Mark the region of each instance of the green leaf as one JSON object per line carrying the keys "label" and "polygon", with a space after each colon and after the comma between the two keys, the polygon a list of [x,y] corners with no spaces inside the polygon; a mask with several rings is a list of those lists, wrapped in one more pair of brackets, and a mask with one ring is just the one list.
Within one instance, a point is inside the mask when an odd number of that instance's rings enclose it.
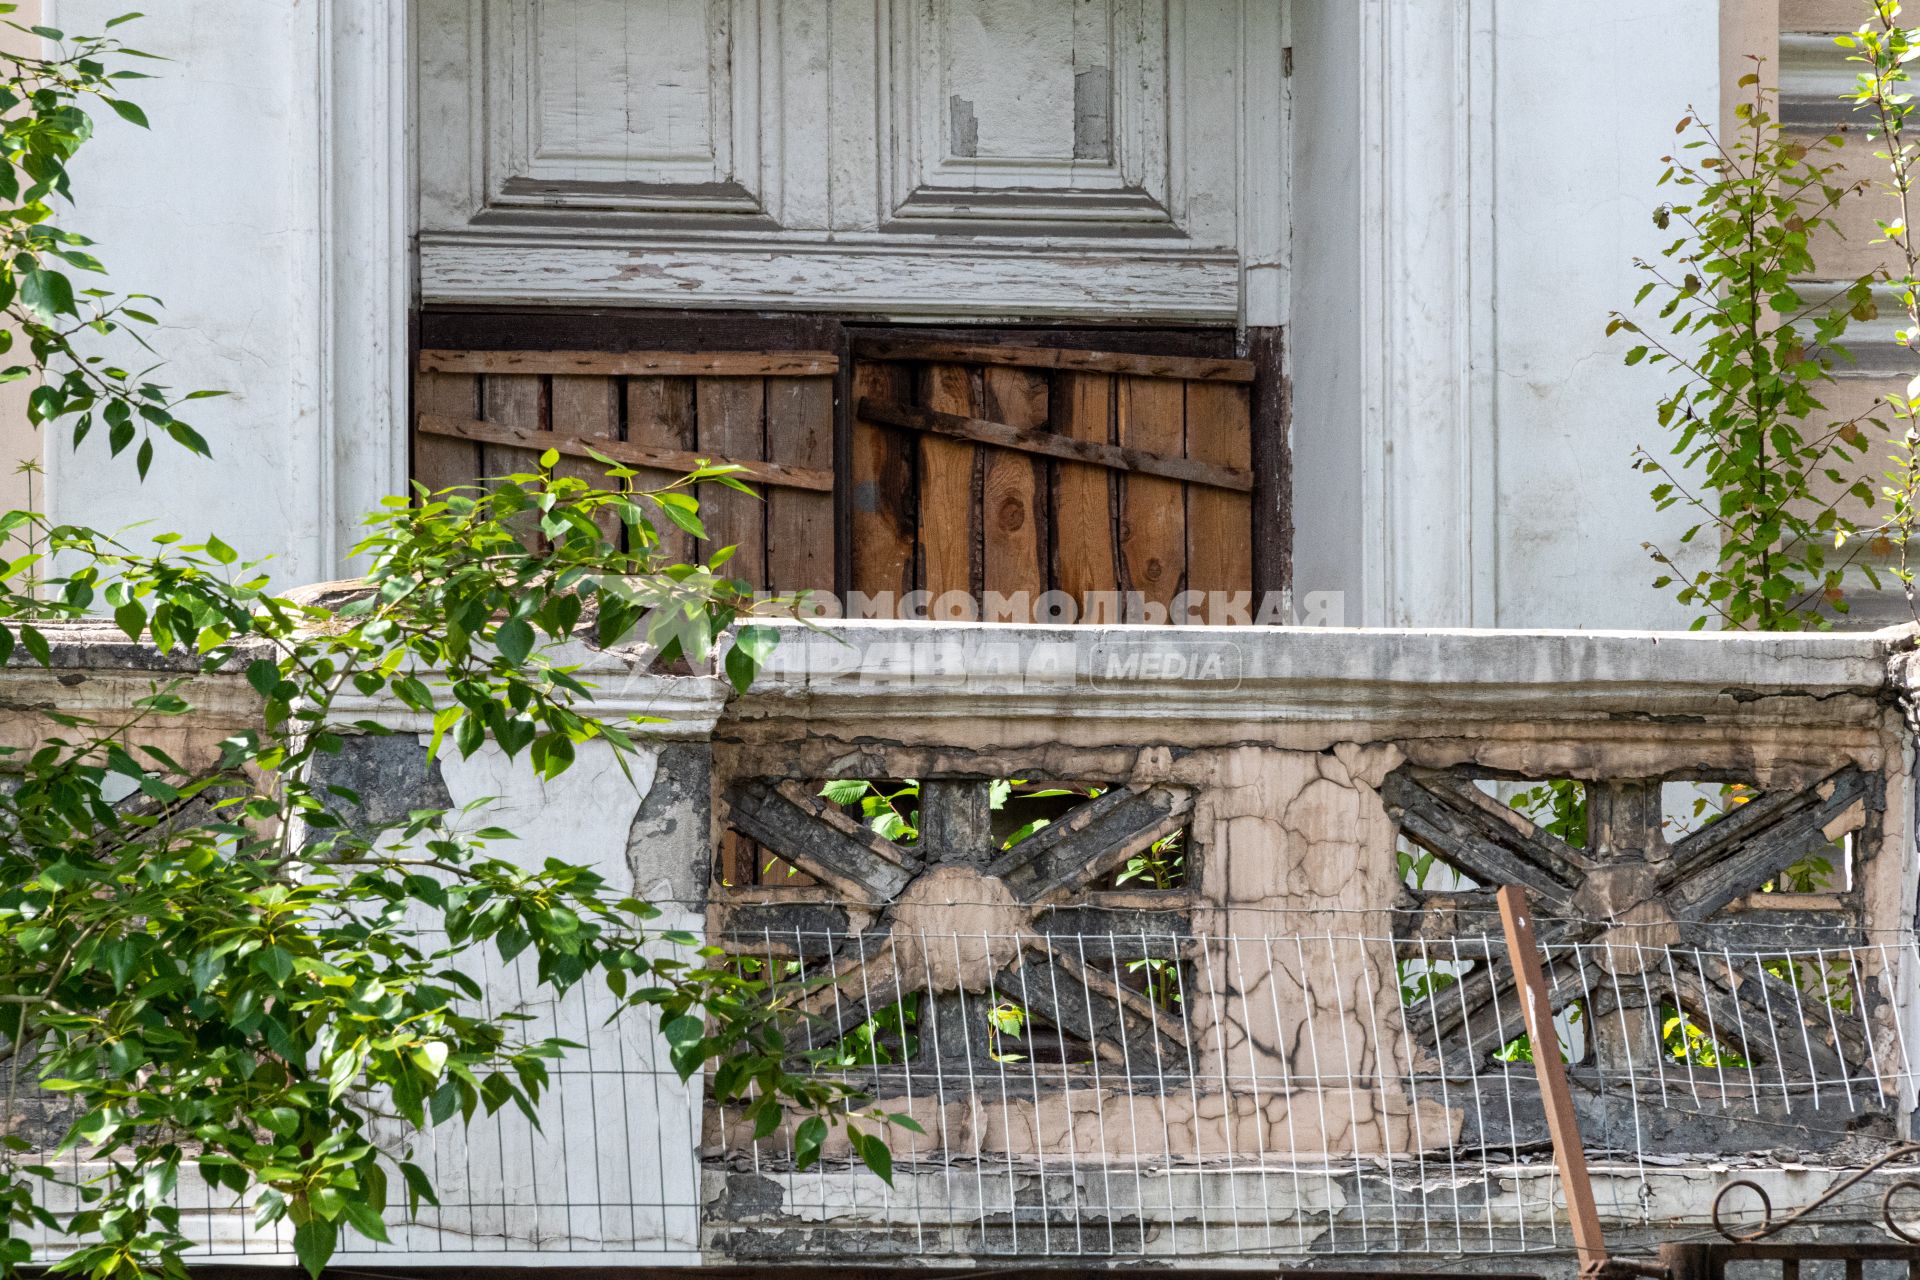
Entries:
{"label": "green leaf", "polygon": [[108,104],[121,118],[142,128],[150,128],[148,119],[140,107],[127,100],[108,97],[104,99]]}
{"label": "green leaf", "polygon": [[891,1153],[885,1142],[878,1135],[862,1132],[851,1135],[863,1163],[884,1182],[891,1186],[893,1182],[893,1167]]}
{"label": "green leaf", "polygon": [[313,1280],[317,1280],[335,1251],[338,1240],[338,1225],[314,1215],[296,1226],[293,1240],[296,1256]]}
{"label": "green leaf", "polygon": [[361,1235],[378,1243],[391,1244],[391,1239],[382,1215],[372,1207],[360,1201],[349,1199],[341,1206],[343,1215],[348,1223]]}
{"label": "green leaf", "polygon": [[44,268],[34,268],[23,273],[20,278],[19,296],[23,305],[47,322],[51,322],[61,315],[78,315],[72,284],[64,274]]}
{"label": "green leaf", "polygon": [[207,554],[220,565],[232,565],[238,558],[237,553],[230,547],[215,536],[210,536],[206,544]]}
{"label": "green leaf", "polygon": [[524,665],[530,655],[534,641],[534,634],[531,627],[524,619],[509,619],[497,628],[494,638],[494,644],[506,660],[516,666]]}

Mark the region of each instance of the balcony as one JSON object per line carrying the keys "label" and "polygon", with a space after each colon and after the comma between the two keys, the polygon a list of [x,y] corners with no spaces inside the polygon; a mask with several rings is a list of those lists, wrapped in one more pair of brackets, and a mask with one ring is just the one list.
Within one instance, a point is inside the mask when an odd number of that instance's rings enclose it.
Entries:
{"label": "balcony", "polygon": [[[768,671],[741,697],[713,678],[654,675],[619,654],[591,658],[599,711],[656,717],[635,781],[592,753],[549,785],[491,753],[427,761],[424,718],[388,704],[355,709],[403,734],[353,741],[334,767],[371,817],[482,799],[530,857],[586,861],[669,911],[665,922],[793,984],[815,1063],[918,1126],[894,1128],[891,1186],[831,1140],[811,1168],[795,1159],[797,1117],[760,1136],[672,1072],[653,1029],[592,983],[555,1001],[512,964],[477,973],[491,1005],[582,1046],[557,1066],[536,1127],[520,1114],[417,1134],[394,1121],[382,1140],[429,1169],[442,1202],[347,1264],[657,1265],[789,1260],[933,1264],[976,1260],[1377,1260],[1386,1268],[1506,1254],[1542,1268],[1568,1256],[1564,1207],[1492,888],[1517,883],[1531,896],[1563,1054],[1609,1241],[1621,1251],[1700,1231],[1730,1170],[1764,1185],[1778,1214],[1842,1180],[1872,1140],[1904,1136],[1916,1099],[1912,631],[1822,636],[1006,626],[839,622],[788,629]],[[56,646],[54,671],[9,668],[10,737],[32,734],[36,709],[121,703],[149,680],[156,657],[75,628]],[[216,1258],[286,1253],[228,1194],[184,1186],[180,1198]],[[176,752],[203,750],[245,718],[251,697],[239,675],[201,695],[209,711]],[[1840,1201],[1840,1229],[1870,1232],[1891,1174],[1869,1178]]]}

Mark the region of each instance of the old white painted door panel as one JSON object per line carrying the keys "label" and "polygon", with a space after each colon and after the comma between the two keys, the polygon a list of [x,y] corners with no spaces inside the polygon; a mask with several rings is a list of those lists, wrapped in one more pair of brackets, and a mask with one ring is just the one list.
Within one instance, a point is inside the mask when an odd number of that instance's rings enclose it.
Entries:
{"label": "old white painted door panel", "polygon": [[1243,119],[1269,127],[1273,113],[1246,110],[1247,56],[1247,28],[1276,24],[1272,0],[421,0],[416,9],[423,296],[430,301],[528,300],[865,309],[888,313],[1110,314],[1229,319],[1238,312],[1243,239],[1241,156],[1278,164],[1282,147],[1248,143]]}

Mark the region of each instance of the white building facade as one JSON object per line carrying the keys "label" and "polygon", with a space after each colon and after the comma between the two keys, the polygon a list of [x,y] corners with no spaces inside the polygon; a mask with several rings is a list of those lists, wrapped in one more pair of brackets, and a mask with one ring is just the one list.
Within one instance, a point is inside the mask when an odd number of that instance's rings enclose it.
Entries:
{"label": "white building facade", "polygon": [[[358,513],[407,484],[413,365],[422,316],[494,311],[602,315],[837,314],[902,326],[1210,330],[1261,365],[1253,428],[1258,507],[1291,561],[1266,577],[1351,625],[1627,627],[1684,625],[1687,613],[1654,590],[1642,543],[1677,533],[1678,513],[1657,515],[1628,456],[1654,437],[1659,378],[1624,366],[1604,322],[1639,284],[1630,260],[1656,249],[1654,179],[1682,112],[1715,107],[1749,45],[1772,47],[1778,26],[1746,0],[1530,6],[1482,0],[325,0],[248,0],[242,22],[229,7],[180,0],[131,29],[171,63],[141,89],[154,132],[107,127],[84,155],[75,225],[100,241],[115,284],[164,297],[169,381],[233,391],[197,413],[217,461],[164,458],[145,486],[92,452],[46,442],[51,508],[61,518],[116,527],[134,512],[165,527],[214,525],[296,582],[344,573]],[[98,0],[44,0],[46,21],[80,30],[116,11]]]}

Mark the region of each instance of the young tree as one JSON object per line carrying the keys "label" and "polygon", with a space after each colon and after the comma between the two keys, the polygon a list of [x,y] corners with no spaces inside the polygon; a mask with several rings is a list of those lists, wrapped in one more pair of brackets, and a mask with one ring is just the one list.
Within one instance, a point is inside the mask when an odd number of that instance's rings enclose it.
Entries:
{"label": "young tree", "polygon": [[[384,727],[344,709],[355,699],[383,699],[432,719],[432,752],[497,749],[550,779],[591,742],[625,760],[642,746],[636,727],[591,716],[579,646],[633,644],[663,660],[714,661],[742,688],[772,644],[770,629],[736,625],[751,603],[744,585],[723,576],[724,550],[707,564],[666,564],[654,523],[660,516],[703,537],[693,485],[743,486],[719,466],[658,492],[636,492],[633,471],[609,465],[610,489],[554,475],[551,454],[536,471],[477,488],[391,499],[367,521],[365,582],[338,605],[290,601],[218,537],[125,539],[14,510],[0,517],[0,533],[33,546],[0,570],[0,662],[50,664],[55,621],[108,613],[129,640],[150,647],[160,668],[148,693],[114,716],[50,713],[31,747],[0,749],[0,1107],[0,1274],[28,1263],[30,1231],[66,1232],[75,1244],[55,1269],[109,1278],[181,1269],[188,1242],[170,1196],[190,1163],[209,1184],[253,1199],[261,1226],[290,1219],[298,1258],[317,1274],[348,1228],[381,1241],[394,1206],[434,1196],[424,1171],[370,1133],[372,1116],[396,1113],[417,1129],[535,1103],[564,1044],[482,1012],[469,961],[479,947],[527,965],[556,994],[591,980],[656,1015],[680,1073],[708,1072],[711,1095],[742,1107],[763,1135],[799,1111],[798,1155],[815,1158],[830,1124],[848,1123],[854,1148],[883,1177],[891,1174],[881,1126],[910,1119],[850,1113],[844,1086],[812,1074],[789,1048],[797,991],[763,969],[649,927],[657,912],[556,851],[534,864],[495,852],[509,836],[476,814],[422,808],[386,825],[345,820],[360,797],[325,781],[324,761]],[[142,476],[161,439],[207,455],[207,442],[176,414],[202,393],[175,394],[91,348],[99,336],[141,343],[152,300],[75,287],[67,271],[100,272],[84,238],[56,225],[70,194],[68,163],[91,134],[93,105],[146,124],[120,92],[140,54],[109,36],[75,38],[32,27],[59,50],[42,58],[0,54],[0,301],[25,347],[9,378],[35,377],[33,420],[69,425],[76,445],[102,423],[113,455],[132,447]],[[258,700],[258,721],[202,759],[176,758],[161,739],[192,718],[203,689],[244,679]],[[17,1111],[35,1089],[64,1096],[74,1117],[57,1153],[35,1152],[13,1132]],[[49,1155],[83,1153],[73,1216],[49,1208],[61,1175]]]}

